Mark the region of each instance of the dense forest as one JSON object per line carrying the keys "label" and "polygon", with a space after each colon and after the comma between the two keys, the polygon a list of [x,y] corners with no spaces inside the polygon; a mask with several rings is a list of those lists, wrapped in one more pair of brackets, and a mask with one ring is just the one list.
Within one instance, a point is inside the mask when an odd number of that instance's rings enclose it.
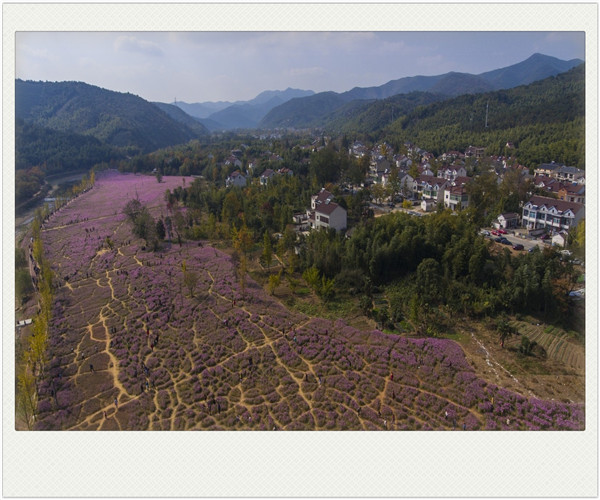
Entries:
{"label": "dense forest", "polygon": [[37,125],[54,130],[92,136],[106,144],[117,147],[129,147],[140,152],[148,152],[171,145],[183,143],[198,137],[198,134],[180,122],[173,119],[166,113],[153,104],[133,94],[114,92],[80,82],[37,82],[17,80],[15,89],[16,117]]}

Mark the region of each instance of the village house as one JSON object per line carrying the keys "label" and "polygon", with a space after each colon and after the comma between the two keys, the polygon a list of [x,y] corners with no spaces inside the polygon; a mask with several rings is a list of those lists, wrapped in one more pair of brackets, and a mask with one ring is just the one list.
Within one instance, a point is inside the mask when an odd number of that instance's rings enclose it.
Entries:
{"label": "village house", "polygon": [[[398,181],[400,193],[404,198],[412,198],[413,192],[417,189],[416,186],[415,181],[412,176],[402,171],[398,171]],[[386,171],[381,177],[381,181],[384,188],[387,188],[388,184],[390,181],[390,173]]]}
{"label": "village house", "polygon": [[459,167],[445,167],[438,170],[437,177],[447,179],[445,180],[454,181],[458,177],[466,177],[467,173],[466,169],[461,166]]}
{"label": "village house", "polygon": [[453,162],[458,159],[463,159],[465,155],[458,151],[452,150],[442,154],[440,158],[444,162]]}
{"label": "village house", "polygon": [[309,226],[314,229],[323,228],[327,229],[331,228],[337,231],[345,230],[347,227],[347,213],[345,209],[332,201],[334,196],[323,188],[318,194],[311,197],[311,211],[307,211]]}
{"label": "village house", "polygon": [[259,178],[259,183],[260,181],[261,186],[263,186],[267,185],[270,179],[275,175],[275,171],[271,169],[266,169],[261,175]]}
{"label": "village house", "polygon": [[418,170],[420,175],[427,176],[434,176],[434,174],[429,163],[425,163],[418,166]]}
{"label": "village house", "polygon": [[493,224],[497,229],[513,229],[519,227],[519,214],[511,212],[509,213],[503,213],[498,216],[496,220]]}
{"label": "village house", "polygon": [[555,235],[553,236],[551,241],[553,246],[559,246],[564,247],[567,245],[568,239],[568,232],[564,231],[560,231]]}
{"label": "village house", "polygon": [[284,175],[293,176],[293,171],[290,169],[286,167],[284,167],[279,169],[278,168],[277,173],[280,175]]}
{"label": "village house", "polygon": [[248,177],[240,171],[236,170],[229,175],[226,180],[226,187],[245,187],[248,182]]}
{"label": "village house", "polygon": [[585,185],[574,183],[566,183],[561,185],[557,193],[559,199],[565,201],[573,202],[576,203],[585,204]]}
{"label": "village house", "polygon": [[267,169],[263,172],[259,178],[260,186],[266,186],[273,177],[280,175],[286,175],[293,176],[293,171],[287,168],[283,167],[275,171],[271,169]]}
{"label": "village house", "polygon": [[555,170],[554,174],[557,180],[563,182],[576,182],[579,178],[584,176],[585,172],[575,167],[562,166]]}
{"label": "village house", "polygon": [[538,175],[533,178],[533,185],[537,188],[545,190],[545,191],[558,193],[559,188],[557,180],[548,176]]}
{"label": "village house", "polygon": [[396,165],[399,169],[403,169],[408,168],[412,165],[412,160],[405,155],[401,154],[394,157],[396,164]]}
{"label": "village house", "polygon": [[225,165],[228,166],[232,165],[236,167],[237,168],[241,168],[242,164],[241,160],[236,157],[232,155],[225,160]]}
{"label": "village house", "polygon": [[537,176],[553,177],[556,170],[557,170],[564,165],[553,162],[549,163],[545,163],[541,164],[538,168],[534,169],[534,174],[537,178]]}
{"label": "village house", "polygon": [[311,196],[311,210],[315,210],[317,206],[321,204],[330,202],[334,199],[334,195],[328,191],[322,188],[320,192],[316,195]]}
{"label": "village house", "polygon": [[425,175],[423,174],[418,177],[416,185],[417,192],[417,196],[421,196],[422,199],[428,200],[433,200],[438,203],[443,201],[444,193],[444,188],[450,184],[449,181],[430,175]]}
{"label": "village house", "polygon": [[473,157],[477,159],[482,159],[484,156],[485,148],[481,147],[479,147],[469,146],[465,151],[464,156],[467,157]]}
{"label": "village house", "polygon": [[372,173],[378,177],[381,177],[384,173],[390,169],[390,162],[386,158],[380,157],[375,157],[370,163],[370,169]]}
{"label": "village house", "polygon": [[562,230],[568,230],[573,227],[584,217],[585,211],[584,205],[541,196],[532,196],[530,200],[523,206],[522,225],[526,228],[531,230],[545,228],[551,232],[556,233]]}
{"label": "village house", "polygon": [[358,141],[355,141],[351,147],[349,149],[349,155],[351,155],[357,158],[360,158],[364,156],[368,153],[368,148]]}
{"label": "village house", "polygon": [[444,206],[454,211],[462,210],[468,207],[469,203],[470,197],[465,188],[465,184],[460,184],[458,185],[449,185],[444,188]]}

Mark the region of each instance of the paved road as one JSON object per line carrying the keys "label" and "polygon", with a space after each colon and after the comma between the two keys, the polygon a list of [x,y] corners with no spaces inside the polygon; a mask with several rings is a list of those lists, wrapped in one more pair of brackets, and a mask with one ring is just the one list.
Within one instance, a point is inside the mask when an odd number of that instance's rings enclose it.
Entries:
{"label": "paved road", "polygon": [[[511,234],[501,235],[505,237],[513,244],[519,243],[523,245],[525,250],[528,250],[538,245],[540,249],[543,249],[545,244],[542,241],[537,239],[533,240],[519,237],[515,235]],[[490,235],[489,238],[493,239],[498,236]],[[492,231],[488,229],[488,231]]]}

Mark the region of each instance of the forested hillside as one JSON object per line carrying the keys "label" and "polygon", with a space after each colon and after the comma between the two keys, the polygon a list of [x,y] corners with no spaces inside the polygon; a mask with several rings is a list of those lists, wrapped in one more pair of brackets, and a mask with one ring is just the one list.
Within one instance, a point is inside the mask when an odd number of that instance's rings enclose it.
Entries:
{"label": "forested hillside", "polygon": [[78,134],[57,131],[31,124],[19,119],[16,122],[16,169],[19,170],[44,165],[48,175],[65,171],[89,169],[97,163],[124,156],[122,152],[103,143],[94,137]]}
{"label": "forested hillside", "polygon": [[259,127],[269,128],[274,127],[291,127],[298,128],[317,127],[322,126],[323,117],[337,109],[349,101],[335,92],[322,92],[311,96],[292,99],[283,104],[272,109],[259,123]]}
{"label": "forested hillside", "polygon": [[131,148],[140,152],[148,152],[164,147],[189,141],[199,135],[186,126],[174,120],[156,106],[135,95],[115,92],[79,82],[37,82],[16,80],[15,96],[16,104],[16,117],[28,122],[57,131],[81,134],[91,136],[111,146]]}
{"label": "forested hillside", "polygon": [[484,146],[488,154],[504,154],[507,141],[513,142],[517,150],[517,158],[523,164],[530,167],[546,161],[553,160],[581,168],[585,166],[584,146],[585,88],[585,66],[581,65],[567,72],[526,86],[474,95],[465,95],[446,101],[415,109],[389,126],[383,136],[413,142],[437,155],[451,149],[463,149],[471,145]]}
{"label": "forested hillside", "polygon": [[351,101],[333,112],[327,117],[324,127],[326,131],[335,132],[362,134],[374,134],[393,122],[398,118],[407,114],[419,106],[425,106],[446,99],[445,96],[424,92],[413,92],[408,94],[401,94],[381,100],[359,101]]}

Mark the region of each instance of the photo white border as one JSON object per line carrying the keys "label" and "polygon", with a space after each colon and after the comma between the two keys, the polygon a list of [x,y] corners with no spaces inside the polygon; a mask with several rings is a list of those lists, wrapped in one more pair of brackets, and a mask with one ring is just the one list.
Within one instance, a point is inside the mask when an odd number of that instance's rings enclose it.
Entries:
{"label": "photo white border", "polygon": [[3,398],[3,495],[11,497],[188,497],[381,497],[452,497],[586,497],[598,495],[598,394],[597,337],[590,325],[598,325],[597,294],[598,231],[590,223],[587,235],[586,290],[588,334],[586,348],[586,430],[582,432],[111,432],[15,432],[14,427],[14,249],[14,129],[15,31],[434,31],[586,31],[586,156],[590,167],[586,174],[586,185],[593,194],[586,202],[586,212],[598,216],[597,188],[598,90],[598,5],[592,4],[549,3],[509,4],[417,4],[365,3],[293,4],[289,3],[121,4],[3,4],[3,9],[3,211]]}

